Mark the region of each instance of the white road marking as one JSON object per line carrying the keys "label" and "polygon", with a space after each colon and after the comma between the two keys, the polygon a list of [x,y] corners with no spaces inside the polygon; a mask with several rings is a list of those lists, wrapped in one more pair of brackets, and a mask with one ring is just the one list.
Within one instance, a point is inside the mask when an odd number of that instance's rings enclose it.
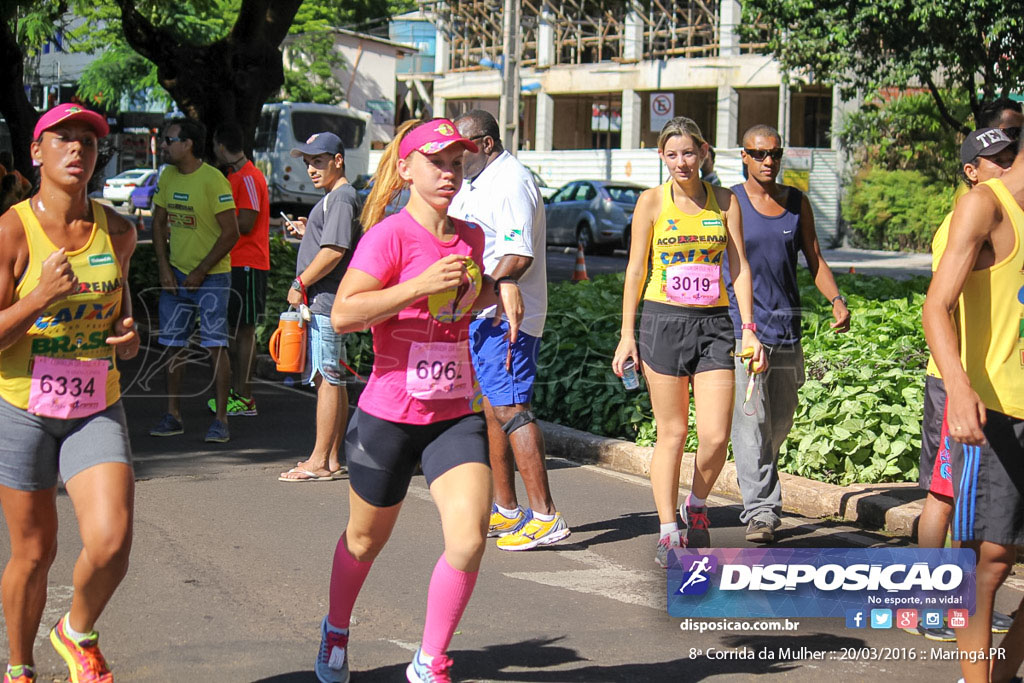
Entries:
{"label": "white road marking", "polygon": [[[586,569],[570,569],[552,572],[507,572],[504,576],[583,593],[597,595],[625,603],[661,610],[666,609],[666,587],[664,574],[660,572],[649,572],[624,568],[595,552],[588,550],[561,553],[560,557],[579,562],[590,567]],[[651,562],[652,568],[654,563],[652,554]]]}
{"label": "white road marking", "polygon": [[389,639],[385,642],[388,642],[398,646],[401,648],[414,653],[420,648],[419,644],[411,643],[394,639]]}

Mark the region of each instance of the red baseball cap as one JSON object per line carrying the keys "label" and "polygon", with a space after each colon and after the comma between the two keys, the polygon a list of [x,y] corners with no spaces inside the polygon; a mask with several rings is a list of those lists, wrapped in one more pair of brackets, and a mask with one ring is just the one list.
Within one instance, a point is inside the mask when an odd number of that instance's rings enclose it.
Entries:
{"label": "red baseball cap", "polygon": [[447,119],[435,119],[423,123],[410,130],[403,138],[400,144],[399,151],[400,157],[404,159],[415,150],[425,154],[435,154],[453,144],[461,144],[472,153],[476,153],[479,149],[474,142],[460,135],[454,123]]}
{"label": "red baseball cap", "polygon": [[109,135],[109,127],[104,117],[78,104],[70,103],[64,103],[56,106],[44,113],[38,120],[34,128],[33,139],[38,140],[43,132],[66,120],[79,120],[89,125],[99,138]]}

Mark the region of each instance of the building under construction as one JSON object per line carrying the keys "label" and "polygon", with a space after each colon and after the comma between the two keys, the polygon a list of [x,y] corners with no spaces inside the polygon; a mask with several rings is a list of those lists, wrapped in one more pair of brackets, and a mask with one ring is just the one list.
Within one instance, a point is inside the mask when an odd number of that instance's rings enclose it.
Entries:
{"label": "building under construction", "polygon": [[[785,86],[777,63],[762,51],[763,43],[742,41],[738,28],[742,8],[737,0],[710,1],[698,0],[428,0],[421,4],[421,16],[436,27],[435,73],[410,76],[419,92],[426,92],[425,81],[432,81],[432,113],[450,116],[474,107],[491,109],[497,116],[506,51],[518,62],[519,148],[538,150],[581,149],[631,149],[654,146],[665,113],[691,116],[717,147],[736,147],[740,133],[754,123],[778,124],[789,146],[832,147],[833,88]],[[510,41],[503,25],[507,11],[514,21],[514,38]]]}

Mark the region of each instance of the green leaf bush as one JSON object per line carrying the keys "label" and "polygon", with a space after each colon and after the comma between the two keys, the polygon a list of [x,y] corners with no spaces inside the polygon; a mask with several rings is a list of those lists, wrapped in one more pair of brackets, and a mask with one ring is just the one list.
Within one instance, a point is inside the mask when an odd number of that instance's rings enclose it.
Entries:
{"label": "green leaf bush", "polygon": [[953,188],[945,183],[932,180],[919,171],[898,170],[894,171],[872,168],[858,174],[850,185],[842,204],[842,214],[849,227],[851,241],[855,246],[872,249],[930,251],[932,235],[952,206]]}
{"label": "green leaf bush", "polygon": [[[840,335],[831,331],[831,307],[814,287],[806,270],[799,275],[804,306],[804,346],[807,375],[793,429],[780,454],[780,470],[835,484],[911,481],[917,480],[924,371],[928,353],[920,323],[920,310],[927,285],[926,277],[900,281],[887,278],[841,275],[837,277],[853,312],[851,332]],[[640,445],[653,445],[657,433],[648,393],[644,390],[627,393],[609,365],[618,340],[623,275],[602,275],[589,282],[549,285],[549,315],[541,348],[534,406],[539,417],[597,434],[628,439]],[[697,443],[691,402],[687,450],[694,450]]]}

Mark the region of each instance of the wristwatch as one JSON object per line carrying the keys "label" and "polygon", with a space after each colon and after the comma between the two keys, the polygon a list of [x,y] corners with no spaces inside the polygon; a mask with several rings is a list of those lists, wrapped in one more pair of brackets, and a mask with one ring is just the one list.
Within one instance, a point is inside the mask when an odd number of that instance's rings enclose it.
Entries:
{"label": "wristwatch", "polygon": [[832,298],[830,302],[834,307],[836,300],[841,301],[845,305],[847,305],[847,300],[845,296],[841,294],[839,294]]}
{"label": "wristwatch", "polygon": [[744,323],[740,326],[742,330],[749,330],[756,333],[757,331],[757,326],[756,322],[751,322],[749,323]]}
{"label": "wristwatch", "polygon": [[301,292],[303,288],[300,280],[297,278],[292,281],[291,285],[291,289]]}

